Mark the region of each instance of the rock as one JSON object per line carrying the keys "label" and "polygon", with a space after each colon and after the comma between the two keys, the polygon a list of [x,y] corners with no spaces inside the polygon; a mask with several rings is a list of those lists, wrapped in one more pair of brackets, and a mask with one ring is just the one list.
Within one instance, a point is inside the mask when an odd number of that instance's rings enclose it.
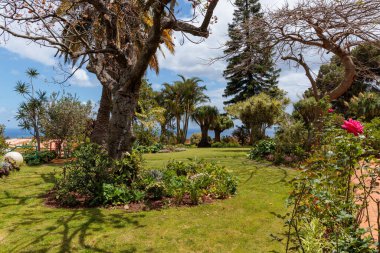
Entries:
{"label": "rock", "polygon": [[171,153],[171,151],[167,149],[163,149],[159,151],[157,152],[159,153]]}
{"label": "rock", "polygon": [[6,158],[13,160],[16,164],[17,167],[20,167],[23,163],[23,157],[20,153],[16,152],[10,152],[8,153],[3,157]]}
{"label": "rock", "polygon": [[186,148],[177,148],[176,147],[175,152],[183,152],[187,150]]}
{"label": "rock", "polygon": [[129,210],[130,209],[129,205],[124,205],[124,207],[122,207],[126,210]]}

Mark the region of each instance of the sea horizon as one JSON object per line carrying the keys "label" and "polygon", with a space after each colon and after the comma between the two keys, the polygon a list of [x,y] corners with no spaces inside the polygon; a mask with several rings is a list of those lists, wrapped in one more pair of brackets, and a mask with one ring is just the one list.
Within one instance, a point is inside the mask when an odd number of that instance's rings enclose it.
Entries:
{"label": "sea horizon", "polygon": [[[29,131],[17,128],[6,128],[5,131],[4,135],[6,139],[23,138],[28,138],[32,137],[32,135]],[[194,128],[192,128],[188,130],[187,138],[189,139],[193,133],[201,133],[200,129]],[[271,128],[266,131],[267,136],[272,137],[274,136],[274,132],[275,132],[273,128]],[[228,136],[232,134],[233,130],[234,129],[227,129],[229,130],[225,130],[222,134],[222,136]],[[214,138],[214,131],[210,130],[208,135],[212,138]]]}

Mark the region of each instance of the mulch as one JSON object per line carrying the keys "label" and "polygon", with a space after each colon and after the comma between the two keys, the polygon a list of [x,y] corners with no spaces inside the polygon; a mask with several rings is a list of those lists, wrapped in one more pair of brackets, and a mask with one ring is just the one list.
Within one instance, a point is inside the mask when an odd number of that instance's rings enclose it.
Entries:
{"label": "mulch", "polygon": [[[130,203],[123,205],[112,205],[106,206],[103,208],[110,209],[117,209],[124,210],[131,213],[146,211],[155,210],[160,210],[172,207],[192,207],[197,205],[192,203],[189,194],[185,194],[185,195],[181,203],[176,203],[174,198],[170,198],[166,197],[162,199],[158,200],[147,200],[143,202]],[[79,204],[75,206],[63,206],[59,203],[55,197],[54,190],[50,190],[44,197],[45,201],[44,202],[45,206],[52,208],[78,209],[91,208],[85,203],[88,203],[89,198],[85,196],[75,193],[70,193],[75,197]],[[205,195],[201,197],[202,201],[198,204],[211,204],[217,200],[208,195]]]}

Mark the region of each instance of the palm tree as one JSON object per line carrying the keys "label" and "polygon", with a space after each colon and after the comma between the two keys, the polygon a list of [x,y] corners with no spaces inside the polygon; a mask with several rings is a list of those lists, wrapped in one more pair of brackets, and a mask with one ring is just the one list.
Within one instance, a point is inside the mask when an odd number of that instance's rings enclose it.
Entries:
{"label": "palm tree", "polygon": [[40,91],[35,92],[33,82],[33,80],[39,76],[37,70],[29,68],[26,73],[30,79],[30,84],[18,81],[14,90],[22,96],[27,100],[21,104],[16,114],[16,118],[19,122],[19,127],[26,130],[30,131],[36,140],[37,144],[37,150],[40,151],[41,147],[41,118],[44,112],[44,104],[47,100],[46,92]]}
{"label": "palm tree", "polygon": [[199,83],[203,81],[196,77],[190,78],[188,79],[181,75],[178,76],[182,79],[173,83],[175,84],[169,84],[165,83],[162,91],[166,105],[165,106],[166,109],[171,112],[176,121],[177,137],[177,141],[183,144],[186,140],[190,118],[194,112],[195,108],[200,104],[209,101],[209,97],[203,93],[206,89],[206,86],[200,86]]}
{"label": "palm tree", "polygon": [[34,91],[33,79],[38,77],[39,75],[38,71],[36,69],[32,68],[28,68],[26,72],[27,75],[30,79],[30,85],[32,89],[32,95],[34,98],[35,89]]}
{"label": "palm tree", "polygon": [[180,83],[183,87],[182,90],[184,98],[183,103],[184,111],[183,120],[184,122],[181,141],[182,144],[185,143],[187,137],[189,122],[190,118],[194,112],[196,107],[200,104],[204,103],[210,100],[208,96],[204,94],[205,89],[206,91],[206,86],[199,86],[199,83],[203,81],[196,77],[191,78],[187,79],[184,76],[180,75],[179,76],[181,79]]}
{"label": "palm tree", "polygon": [[210,129],[213,130],[214,130],[215,136],[215,142],[220,142],[221,140],[221,133],[226,130],[234,127],[234,123],[231,118],[227,115],[225,114],[220,114],[212,125]]}
{"label": "palm tree", "polygon": [[202,135],[201,140],[198,145],[198,147],[210,147],[211,145],[208,140],[208,131],[213,124],[214,124],[217,119],[219,114],[218,110],[215,106],[211,106],[205,105],[207,106],[202,106],[197,108],[192,115],[192,119],[200,126]]}

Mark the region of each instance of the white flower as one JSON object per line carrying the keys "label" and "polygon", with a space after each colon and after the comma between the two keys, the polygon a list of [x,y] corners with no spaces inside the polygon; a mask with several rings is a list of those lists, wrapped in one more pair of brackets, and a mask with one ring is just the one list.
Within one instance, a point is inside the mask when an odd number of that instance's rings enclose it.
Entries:
{"label": "white flower", "polygon": [[329,159],[330,158],[334,155],[334,152],[332,151],[328,151],[326,155]]}

